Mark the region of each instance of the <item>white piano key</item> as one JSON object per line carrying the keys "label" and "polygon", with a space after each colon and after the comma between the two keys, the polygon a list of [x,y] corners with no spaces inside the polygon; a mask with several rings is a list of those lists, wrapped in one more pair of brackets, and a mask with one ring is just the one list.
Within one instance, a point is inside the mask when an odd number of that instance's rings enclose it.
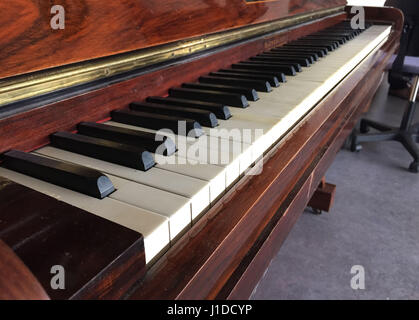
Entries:
{"label": "white piano key", "polygon": [[388,35],[389,27],[379,27],[380,31],[373,34],[379,33],[380,37],[371,39],[371,34],[364,34],[369,40],[357,48],[350,47],[350,59],[340,58],[339,67],[335,68],[329,66],[328,61],[334,57],[339,57],[339,52],[344,46],[331,53],[310,68],[305,68],[303,72],[292,78],[286,83],[282,84],[279,88],[275,88],[272,93],[259,93],[260,100],[255,102],[251,102],[249,108],[243,109],[232,108],[231,112],[234,118],[250,120],[254,119],[259,122],[265,122],[271,124],[274,118],[277,121],[270,131],[274,141],[279,138],[297,123],[308,112],[340,81],[364,58]]}
{"label": "white piano key", "polygon": [[[157,168],[177,173],[209,182],[210,196],[210,200],[212,204],[220,195],[222,195],[226,188],[226,171],[225,167],[217,166],[209,164],[190,164],[185,158],[179,157],[176,154],[168,157],[159,157],[155,154],[156,168]],[[186,140],[186,144],[193,143],[202,139],[207,139],[204,135],[197,139],[194,138],[180,137],[172,133],[172,134],[161,132],[159,133],[171,137],[177,146],[184,140]],[[156,130],[134,126],[111,121],[109,121],[104,124],[137,130],[154,133],[157,131]]]}
{"label": "white piano key", "polygon": [[[158,189],[143,185],[108,174],[107,175],[117,190],[107,197],[147,210],[152,211],[167,217],[169,221],[170,239],[172,240],[178,236],[184,229],[190,227],[192,221],[191,204],[190,199]],[[77,157],[77,154],[67,154],[68,158],[62,160],[82,165],[84,161]],[[41,149],[40,154],[44,154]]]}
{"label": "white piano key", "polygon": [[0,175],[22,185],[74,206],[128,228],[141,233],[144,238],[146,261],[148,263],[170,244],[169,223],[169,219],[166,217],[157,213],[139,208],[108,197],[101,200],[33,178],[4,168],[0,168]]}
{"label": "white piano key", "polygon": [[[155,156],[156,160],[159,164],[172,163],[182,158],[186,159],[185,165],[207,164],[219,166],[225,168],[225,174],[226,184],[229,185],[235,181],[251,164],[253,159],[252,154],[252,150],[248,144],[238,142],[244,152],[236,153],[233,152],[237,144],[231,144],[232,151],[229,150],[230,144],[222,143],[222,139],[212,138],[205,135],[197,139],[191,139],[177,135],[171,134],[167,134],[175,142],[178,150],[173,157]],[[107,122],[106,124],[137,130],[144,131],[145,128],[112,122]],[[149,129],[148,132],[155,132],[157,131]]]}
{"label": "white piano key", "polygon": [[[231,140],[217,138],[217,137],[208,136],[208,148],[214,151],[213,154],[221,155],[223,157],[227,152],[231,158],[232,157],[236,158],[239,157],[240,167],[240,173],[245,172],[252,164],[257,159],[255,155],[253,155],[253,149],[251,145],[247,143],[243,142],[239,142]],[[201,139],[198,143],[204,143]]]}
{"label": "white piano key", "polygon": [[[95,163],[82,157],[72,157],[72,161],[107,172],[117,189],[109,198],[99,200],[4,169],[0,168],[0,174],[12,180],[56,197],[76,206],[142,233],[146,242],[146,258],[148,262],[154,257],[205,208],[208,203],[216,200],[253,161],[300,121],[323,98],[366,57],[374,52],[379,44],[389,36],[391,28],[387,26],[372,26],[371,28],[323,58],[294,77],[288,77],[288,82],[268,93],[259,93],[260,101],[250,103],[250,107],[245,109],[231,108],[233,118],[229,120],[219,120],[219,126],[213,129],[203,128],[206,135],[198,139],[189,138],[185,139],[186,150],[170,157],[156,157],[157,164],[150,175],[144,174],[116,165],[101,162],[98,168]],[[192,160],[201,160],[199,154],[189,154],[187,149],[193,150],[199,147],[210,152],[201,158],[209,163],[211,152],[218,151],[214,164],[192,164]],[[229,141],[224,147],[202,145],[210,138],[216,138],[218,142]],[[179,185],[187,186],[185,182],[202,179],[203,184],[196,181],[183,190],[176,190],[176,175],[181,181]],[[171,183],[163,186],[158,180],[169,175],[173,177]],[[242,153],[232,155],[231,146],[244,146]],[[139,127],[110,122],[109,124],[135,129]],[[221,157],[229,155],[229,161],[224,164],[219,164]],[[262,135],[256,135],[256,130],[264,131]],[[144,131],[155,132],[154,130],[140,128]],[[195,198],[194,190],[201,194]],[[48,156],[59,156],[55,153]],[[246,136],[246,130],[250,135]]]}
{"label": "white piano key", "polygon": [[187,163],[185,159],[183,159],[184,162],[180,161],[181,158],[179,158],[173,155],[167,161],[166,158],[163,162],[159,162],[159,159],[156,158],[156,168],[185,175],[186,176],[197,178],[208,182],[209,186],[210,194],[210,199],[212,205],[217,198],[223,194],[227,187],[226,184],[226,170],[224,167],[207,164],[198,164],[192,165]]}
{"label": "white piano key", "polygon": [[113,199],[130,204],[139,208],[155,212],[167,217],[169,221],[170,240],[173,240],[177,237],[184,231],[190,227],[192,222],[191,203],[191,199],[174,194],[116,177],[108,174],[107,175],[114,185],[116,189],[116,191],[108,196]]}
{"label": "white piano key", "polygon": [[[177,154],[178,158],[186,158],[191,163],[192,160],[202,164],[209,164],[219,166],[225,168],[226,176],[226,184],[229,185],[235,181],[243,173],[251,166],[254,161],[253,159],[250,145],[244,144],[237,142],[208,136],[207,140],[202,139],[192,144],[188,144],[185,150],[179,150]],[[211,141],[216,141],[210,149],[207,144]],[[218,149],[216,146],[218,143]]]}
{"label": "white piano key", "polygon": [[207,208],[210,204],[210,194],[208,182],[202,180],[163,170],[156,168],[152,168],[146,172],[111,163],[52,147],[49,146],[36,150],[36,153],[69,162],[92,168],[105,173],[165,191],[179,195],[190,199],[192,216],[197,215]]}
{"label": "white piano key", "polygon": [[216,128],[204,128],[204,132],[208,135],[213,137],[217,137],[238,142],[243,142],[252,146],[252,157],[256,159],[263,155],[263,154],[273,142],[271,134],[271,130],[275,123],[273,120],[269,122],[260,122],[252,120],[237,118],[234,117],[228,120],[219,120],[219,126]]}
{"label": "white piano key", "polygon": [[[195,149],[199,147],[203,149],[209,149],[206,151],[210,154],[210,150],[216,150],[218,154],[224,154],[226,151],[233,154],[229,156],[240,157],[240,162],[241,172],[244,172],[257,158],[252,153],[252,149],[250,144],[244,142],[230,141],[228,142],[216,137],[211,137],[205,134],[197,138],[184,137],[170,133],[161,132],[162,135],[169,136],[175,143],[179,149],[176,156],[184,157],[188,156],[186,150],[182,150],[181,147],[187,148],[185,147],[195,146]],[[144,131],[152,133],[156,133],[156,130],[124,124],[111,121],[104,123],[106,124],[126,128],[136,130]],[[196,160],[197,156],[192,156],[192,160]],[[210,164],[218,164],[215,160],[214,163],[210,162]],[[241,152],[237,152],[236,150],[241,150]]]}

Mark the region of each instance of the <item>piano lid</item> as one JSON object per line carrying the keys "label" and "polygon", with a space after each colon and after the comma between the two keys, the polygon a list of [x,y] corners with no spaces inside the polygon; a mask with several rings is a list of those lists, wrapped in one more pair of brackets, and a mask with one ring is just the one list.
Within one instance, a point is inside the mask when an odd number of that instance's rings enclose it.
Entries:
{"label": "piano lid", "polygon": [[[55,5],[63,4],[52,8],[51,2],[32,0],[0,1],[0,22],[1,28],[0,48],[0,106],[67,87],[91,81],[198,52],[308,21],[342,11],[347,0],[284,0],[262,1],[232,0],[177,0],[155,1],[136,0],[112,1],[83,0],[75,1],[56,1]],[[31,77],[20,77],[28,73]],[[33,73],[41,70],[41,74]]]}

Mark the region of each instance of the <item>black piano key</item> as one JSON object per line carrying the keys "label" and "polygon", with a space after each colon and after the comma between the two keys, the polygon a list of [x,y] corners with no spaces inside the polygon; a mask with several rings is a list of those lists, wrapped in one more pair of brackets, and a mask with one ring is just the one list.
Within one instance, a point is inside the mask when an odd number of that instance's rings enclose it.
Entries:
{"label": "black piano key", "polygon": [[146,171],[153,167],[155,163],[153,158],[150,152],[143,148],[102,139],[76,134],[65,132],[58,132],[50,135],[51,144],[55,147],[69,151],[121,165],[140,170]]}
{"label": "black piano key", "polygon": [[225,70],[229,72],[240,73],[248,73],[250,74],[253,70],[253,73],[266,76],[266,75],[271,76],[275,76],[278,80],[280,82],[286,82],[286,75],[284,74],[286,73],[269,70],[248,69],[243,68],[236,67],[238,68],[224,69],[219,70],[219,72],[223,72]]}
{"label": "black piano key", "polygon": [[233,85],[241,86],[263,92],[270,92],[272,91],[272,87],[270,85],[268,81],[259,80],[253,79],[255,80],[249,80],[233,78],[224,77],[210,76],[203,76],[205,77],[200,77],[199,80],[202,83],[206,83],[219,84],[230,85],[235,86]]}
{"label": "black piano key", "polygon": [[277,77],[273,76],[266,75],[266,76],[254,74],[234,72],[236,70],[233,70],[227,71],[223,69],[216,72],[212,72],[208,75],[212,76],[221,77],[232,78],[250,80],[254,79],[259,80],[268,81],[272,88],[273,87],[279,87],[280,83]]}
{"label": "black piano key", "polygon": [[338,42],[336,41],[316,40],[304,39],[301,39],[291,42],[291,44],[302,44],[315,45],[323,47],[326,47],[329,51],[333,51],[339,47],[340,46]]}
{"label": "black piano key", "polygon": [[339,32],[355,34],[359,34],[360,32],[360,30],[356,30],[351,28],[347,28],[343,26],[335,26],[332,28],[328,28],[317,32],[330,32],[334,33]]}
{"label": "black piano key", "polygon": [[206,110],[210,111],[215,114],[218,119],[227,120],[232,117],[229,108],[222,104],[208,102],[196,100],[179,99],[175,98],[167,97],[147,97],[147,102],[162,104],[166,105],[186,107],[201,110]]}
{"label": "black piano key", "polygon": [[182,87],[194,89],[209,90],[237,93],[245,95],[248,100],[251,101],[257,101],[259,98],[257,93],[255,89],[243,87],[226,85],[213,84],[209,83],[183,83]]}
{"label": "black piano key", "polygon": [[330,51],[332,51],[336,49],[339,44],[335,41],[321,40],[299,39],[297,40],[296,40],[286,44],[286,45],[293,44],[304,44],[310,46],[316,47],[325,48]]}
{"label": "black piano key", "polygon": [[270,51],[270,52],[275,53],[287,53],[296,54],[294,53],[301,54],[307,54],[312,55],[315,59],[316,61],[320,60],[318,59],[325,56],[325,55],[323,51],[319,50],[317,51],[310,48],[309,49],[297,48],[292,48],[283,47],[279,48],[275,48]]}
{"label": "black piano key", "polygon": [[261,56],[257,56],[255,57],[251,57],[250,60],[253,61],[270,62],[285,63],[298,64],[304,67],[308,67],[311,65],[308,59],[300,59],[297,57],[293,58],[273,57]]}
{"label": "black piano key", "polygon": [[311,47],[321,49],[326,51],[327,53],[335,50],[334,46],[330,45],[325,45],[317,43],[305,42],[292,42],[288,44],[285,45],[288,47],[294,47],[298,46],[303,47]]}
{"label": "black piano key", "polygon": [[335,31],[330,30],[328,31],[323,30],[309,35],[317,38],[318,36],[325,37],[340,38],[345,40],[345,42],[347,42],[351,40],[356,37],[356,36],[357,35],[352,32],[346,32],[337,30]]}
{"label": "black piano key", "polygon": [[168,129],[179,135],[185,135],[195,137],[200,137],[203,133],[201,125],[196,121],[191,119],[175,117],[173,116],[160,115],[152,113],[126,110],[116,110],[111,112],[112,120],[118,122],[132,125],[157,130]]}
{"label": "black piano key", "polygon": [[329,40],[338,42],[341,45],[345,44],[347,41],[345,37],[338,37],[328,36],[314,35],[310,35],[308,36],[303,38],[303,39],[308,40]]}
{"label": "black piano key", "polygon": [[283,73],[287,75],[294,76],[296,75],[296,71],[294,67],[292,66],[272,66],[261,64],[249,62],[245,62],[247,63],[241,63],[233,64],[232,67],[234,69],[252,69],[262,71],[267,71],[272,72]]}
{"label": "black piano key", "polygon": [[95,198],[102,199],[112,193],[115,189],[111,181],[107,176],[96,170],[88,168],[82,166],[48,158],[15,150],[12,150],[2,155],[2,166],[6,168],[50,183],[59,186],[88,195]]}
{"label": "black piano key", "polygon": [[312,34],[325,34],[342,35],[354,35],[358,34],[358,30],[336,27],[334,28],[330,28],[321,30],[314,33]]}
{"label": "black piano key", "polygon": [[78,133],[88,136],[104,139],[145,148],[147,150],[153,153],[157,153],[166,156],[170,156],[176,152],[176,146],[172,139],[166,136],[160,135],[153,133],[136,130],[97,123],[87,122],[83,122],[78,125]]}
{"label": "black piano key", "polygon": [[300,64],[296,63],[288,63],[284,62],[284,63],[279,62],[257,61],[253,61],[249,60],[251,61],[245,61],[242,63],[252,63],[262,65],[270,66],[285,67],[293,67],[296,72],[302,72],[302,68]]}
{"label": "black piano key", "polygon": [[355,33],[346,31],[334,30],[327,30],[329,29],[325,30],[319,31],[311,35],[316,35],[335,36],[339,36],[344,37],[348,40],[349,40],[356,36]]}
{"label": "black piano key", "polygon": [[221,69],[216,72],[210,73],[210,75],[222,76],[220,74],[230,73],[234,74],[234,78],[249,79],[255,79],[268,81],[272,87],[278,87],[281,82],[286,82],[286,77],[284,73],[272,73],[255,70],[249,69],[240,69]]}
{"label": "black piano key", "polygon": [[309,36],[317,37],[315,36],[326,37],[340,37],[346,41],[348,41],[352,40],[355,36],[354,34],[348,33],[341,33],[335,32],[337,33],[329,32],[320,32],[316,33]]}
{"label": "black piano key", "polygon": [[336,32],[343,33],[341,32],[346,33],[354,34],[356,35],[360,33],[360,32],[361,31],[350,28],[349,29],[345,27],[341,27],[337,26],[337,27],[325,29],[318,32],[326,32],[331,33],[329,32],[336,33]]}
{"label": "black piano key", "polygon": [[201,124],[201,125],[213,128],[218,126],[218,121],[214,113],[210,112],[211,111],[175,106],[171,106],[159,104],[155,104],[147,102],[134,102],[129,105],[132,110],[159,114],[172,116],[183,117],[195,120]]}
{"label": "black piano key", "polygon": [[316,40],[310,41],[312,40],[302,40],[304,39],[300,40],[296,43],[306,44],[304,43],[313,44],[318,44],[322,46],[325,46],[329,51],[333,51],[339,48],[340,46],[340,44],[336,41],[331,41],[329,42]]}
{"label": "black piano key", "polygon": [[257,55],[257,57],[269,57],[276,58],[274,57],[290,59],[296,58],[299,59],[303,59],[307,60],[310,65],[315,63],[316,61],[315,57],[313,55],[303,54],[299,54],[297,53],[291,54],[284,52],[285,53],[277,52],[278,53],[270,52],[267,52]]}
{"label": "black piano key", "polygon": [[337,41],[342,44],[345,43],[346,43],[347,39],[343,35],[329,34],[318,34],[314,33],[316,34],[311,34],[304,37],[301,39],[313,39],[320,40],[333,41]]}
{"label": "black piano key", "polygon": [[290,48],[294,50],[304,50],[304,49],[308,50],[312,50],[312,52],[314,52],[318,54],[322,57],[326,56],[329,52],[329,50],[328,49],[323,47],[319,47],[303,45],[297,45],[287,44],[286,43],[285,48]]}
{"label": "black piano key", "polygon": [[277,52],[271,51],[266,51],[257,55],[258,56],[274,56],[283,57],[289,59],[297,58],[298,59],[307,59],[310,64],[314,63],[318,60],[318,56],[313,55],[308,53],[292,51],[291,52],[283,51],[284,52],[278,51]]}
{"label": "black piano key", "polygon": [[228,93],[206,90],[201,90],[181,88],[173,88],[169,90],[169,94],[171,97],[184,99],[201,100],[210,102],[221,103],[231,106],[236,107],[245,108],[249,106],[249,104],[245,96],[240,94]]}
{"label": "black piano key", "polygon": [[[361,33],[365,30],[361,29],[353,29],[350,23],[350,22],[348,23],[344,23],[337,25],[334,26],[327,29],[325,30],[343,30],[348,32],[352,32]],[[370,27],[369,26],[372,24],[366,23],[365,25],[366,29]]]}

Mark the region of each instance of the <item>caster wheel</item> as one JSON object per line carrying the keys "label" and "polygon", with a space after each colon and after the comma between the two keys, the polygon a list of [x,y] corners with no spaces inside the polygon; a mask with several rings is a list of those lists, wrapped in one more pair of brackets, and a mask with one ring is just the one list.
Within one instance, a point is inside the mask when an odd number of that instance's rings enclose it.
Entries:
{"label": "caster wheel", "polygon": [[418,173],[419,171],[419,162],[412,162],[409,168],[409,171],[413,173]]}
{"label": "caster wheel", "polygon": [[362,146],[358,144],[352,144],[351,147],[351,151],[354,152],[360,152],[362,150]]}
{"label": "caster wheel", "polygon": [[311,210],[314,215],[321,215],[323,213],[322,210],[313,208],[311,206]]}

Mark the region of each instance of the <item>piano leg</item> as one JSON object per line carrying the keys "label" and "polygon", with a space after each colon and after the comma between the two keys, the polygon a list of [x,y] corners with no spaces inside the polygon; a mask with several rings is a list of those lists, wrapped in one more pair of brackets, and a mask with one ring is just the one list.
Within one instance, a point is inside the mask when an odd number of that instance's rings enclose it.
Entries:
{"label": "piano leg", "polygon": [[321,182],[316,190],[307,206],[311,207],[313,209],[314,213],[319,214],[323,211],[329,212],[333,204],[335,195],[336,185],[331,184],[327,183],[324,177],[323,177]]}

